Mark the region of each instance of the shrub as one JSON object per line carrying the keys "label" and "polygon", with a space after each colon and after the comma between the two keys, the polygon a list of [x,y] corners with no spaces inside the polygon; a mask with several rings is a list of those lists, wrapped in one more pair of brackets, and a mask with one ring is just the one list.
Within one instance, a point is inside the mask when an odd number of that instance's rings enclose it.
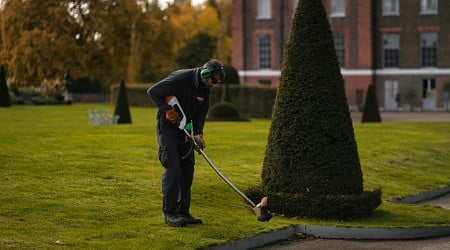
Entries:
{"label": "shrub", "polygon": [[0,69],[0,106],[3,107],[10,107],[11,105],[11,101],[10,99],[8,87],[6,81],[6,75],[5,70],[3,64]]}
{"label": "shrub", "polygon": [[115,109],[114,113],[115,117],[117,115],[119,116],[118,123],[120,124],[131,123],[131,118],[128,101],[127,93],[124,81],[122,80],[120,84],[119,92]]}
{"label": "shrub", "polygon": [[222,102],[214,105],[213,105],[209,111],[208,116],[208,120],[213,121],[245,121],[248,119],[242,118],[240,114],[236,107],[232,104],[227,102]]}
{"label": "shrub", "polygon": [[30,86],[32,87],[20,87],[15,84],[11,85],[11,92],[13,93],[11,97],[11,103],[14,104],[37,105],[62,104],[64,103],[64,97],[63,95],[64,87],[61,81],[56,79],[52,80],[45,79],[40,83],[39,87]]}
{"label": "shrub", "polygon": [[102,85],[99,79],[85,76],[86,77],[81,77],[77,78],[73,81],[71,93],[101,93],[103,90]]}
{"label": "shrub", "polygon": [[361,122],[381,122],[381,118],[378,106],[378,104],[375,91],[373,84],[369,85],[366,97],[365,103],[361,120]]}

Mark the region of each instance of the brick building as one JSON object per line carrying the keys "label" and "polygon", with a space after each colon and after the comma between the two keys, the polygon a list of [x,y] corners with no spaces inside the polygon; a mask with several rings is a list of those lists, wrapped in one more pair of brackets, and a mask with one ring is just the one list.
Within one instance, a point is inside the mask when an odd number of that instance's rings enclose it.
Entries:
{"label": "brick building", "polygon": [[[450,84],[450,1],[446,0],[323,0],[329,19],[349,103],[350,107],[360,107],[364,102],[366,90],[369,84],[375,83],[379,105],[382,110],[395,110],[412,107],[416,110],[442,110],[444,105],[444,86]],[[279,84],[280,70],[284,47],[289,35],[292,20],[298,0],[233,0],[232,34],[233,42],[232,64],[239,72],[242,84],[258,84],[275,86]]]}

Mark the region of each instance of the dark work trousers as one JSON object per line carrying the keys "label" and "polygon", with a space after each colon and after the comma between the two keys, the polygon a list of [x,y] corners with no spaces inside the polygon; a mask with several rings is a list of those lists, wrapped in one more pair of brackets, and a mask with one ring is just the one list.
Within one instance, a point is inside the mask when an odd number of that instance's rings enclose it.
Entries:
{"label": "dark work trousers", "polygon": [[183,142],[181,142],[167,135],[159,134],[158,138],[159,144],[158,157],[165,170],[162,176],[163,208],[163,212],[166,214],[174,214],[178,213],[189,214],[191,195],[191,188],[193,180],[194,170],[194,151],[192,141],[186,137]]}

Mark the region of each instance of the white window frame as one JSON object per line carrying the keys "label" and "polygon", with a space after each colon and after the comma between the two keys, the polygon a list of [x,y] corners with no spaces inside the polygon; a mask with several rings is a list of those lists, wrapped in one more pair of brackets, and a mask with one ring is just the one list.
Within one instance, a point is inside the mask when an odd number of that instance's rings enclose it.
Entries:
{"label": "white window frame", "polygon": [[438,14],[438,0],[420,0],[420,14],[423,15],[434,15]]}
{"label": "white window frame", "polygon": [[423,79],[422,80],[423,90],[422,94],[422,98],[433,98],[437,96],[435,96],[436,84],[436,79],[434,78],[425,78]]}
{"label": "white window frame", "polygon": [[400,15],[399,4],[399,0],[383,0],[382,3],[382,15],[385,16],[396,16]]}
{"label": "white window frame", "polygon": [[[420,34],[421,44],[421,56],[420,54],[421,66],[423,68],[433,68],[437,67],[438,61],[438,39],[439,41],[438,33],[434,32],[424,32]],[[431,50],[435,50],[434,57],[429,57],[433,55],[434,54],[430,54],[424,55],[424,50],[427,50],[425,49]],[[431,61],[429,58],[432,58],[435,65],[424,65]],[[426,52],[429,53],[431,52]]]}
{"label": "white window frame", "polygon": [[256,0],[257,7],[256,8],[257,13],[256,15],[256,19],[261,20],[265,20],[270,19],[272,18],[271,13],[271,5],[272,1],[270,0]]}
{"label": "white window frame", "polygon": [[346,0],[331,0],[330,9],[331,12],[330,17],[334,18],[337,17],[345,17],[346,15],[345,11],[346,7]]}
{"label": "white window frame", "polygon": [[[383,45],[382,51],[383,55],[382,56],[382,62],[383,68],[398,68],[399,66],[399,61],[400,41],[400,35],[397,33],[390,33],[386,34],[383,34],[383,42],[382,47]],[[386,63],[386,52],[389,51],[393,51],[395,50],[397,51],[396,66],[387,66]]]}
{"label": "white window frame", "polygon": [[[258,50],[258,69],[263,70],[271,69],[272,64],[271,59],[272,59],[271,48],[271,35],[267,34],[260,34],[262,35],[258,35],[257,42],[258,42],[257,46]],[[264,44],[261,43],[263,40]]]}
{"label": "white window frame", "polygon": [[340,67],[343,68],[345,67],[345,37],[344,33],[336,32],[334,33],[333,34],[334,45],[335,47],[336,53]]}

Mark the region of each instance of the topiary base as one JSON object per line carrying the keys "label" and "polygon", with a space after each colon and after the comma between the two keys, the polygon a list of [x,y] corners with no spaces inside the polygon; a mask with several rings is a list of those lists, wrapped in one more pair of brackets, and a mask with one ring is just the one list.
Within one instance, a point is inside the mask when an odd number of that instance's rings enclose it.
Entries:
{"label": "topiary base", "polygon": [[246,193],[249,198],[253,200],[260,200],[263,196],[268,196],[268,207],[271,212],[289,217],[296,217],[322,219],[327,219],[348,220],[361,218],[370,216],[373,212],[381,203],[381,190],[369,191],[365,191],[360,194],[348,195],[327,195],[315,196],[313,197],[306,194],[298,193],[294,194],[288,193],[279,193],[267,191],[264,193],[261,187],[255,187],[248,190]]}

